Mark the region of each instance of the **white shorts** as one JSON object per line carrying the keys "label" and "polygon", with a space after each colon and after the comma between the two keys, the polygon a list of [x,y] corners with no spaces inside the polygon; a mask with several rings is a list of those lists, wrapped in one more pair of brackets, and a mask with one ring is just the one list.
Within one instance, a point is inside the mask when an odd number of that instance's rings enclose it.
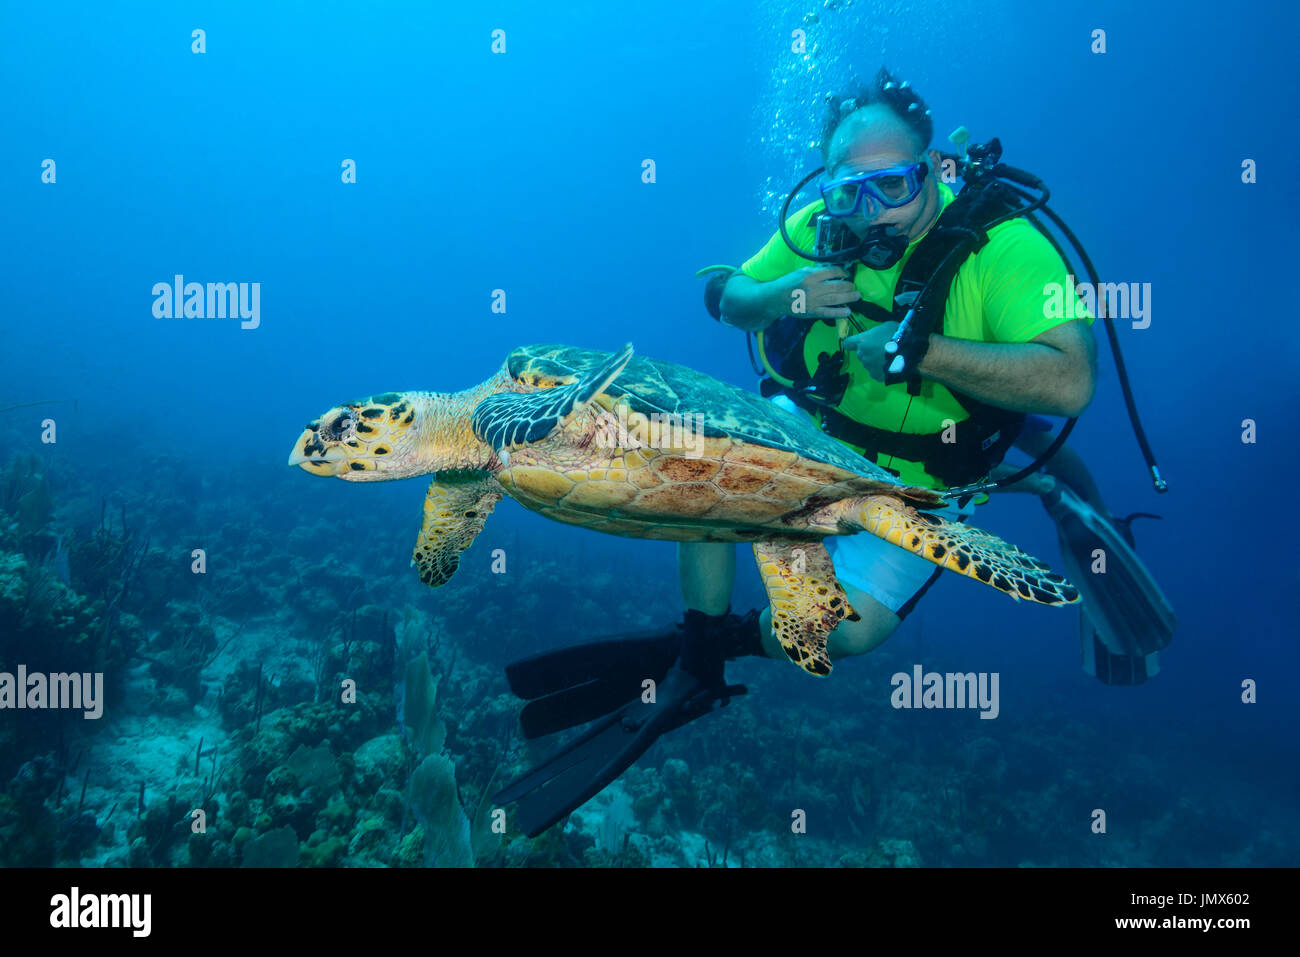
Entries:
{"label": "white shorts", "polygon": [[[923,589],[940,568],[926,560],[865,531],[847,536],[838,536],[826,540],[838,580],[865,593],[896,613]],[[975,506],[971,501],[961,508],[954,505],[932,512],[951,521],[959,521],[974,514]]]}

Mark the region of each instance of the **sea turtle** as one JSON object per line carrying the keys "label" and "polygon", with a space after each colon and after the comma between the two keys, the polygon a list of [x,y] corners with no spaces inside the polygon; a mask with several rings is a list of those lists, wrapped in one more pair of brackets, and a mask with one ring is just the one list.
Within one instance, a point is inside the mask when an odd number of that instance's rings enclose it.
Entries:
{"label": "sea turtle", "polygon": [[412,563],[429,586],[445,584],[503,494],[554,520],[622,536],[683,541],[750,542],[770,600],[773,630],[789,657],[814,676],[831,672],[825,639],[843,618],[858,618],[838,582],[822,538],[867,531],[946,568],[983,582],[1015,598],[1054,606],[1078,601],[1078,591],[1040,562],[989,533],[931,514],[948,503],[936,490],[897,484],[892,475],[820,431],[809,418],[679,364],[634,357],[631,344],[613,354],[560,345],[535,345],[513,350],[498,373],[479,386],[457,393],[387,393],[332,408],[306,426],[288,460],[312,474],[357,481],[384,481],[433,473]]}

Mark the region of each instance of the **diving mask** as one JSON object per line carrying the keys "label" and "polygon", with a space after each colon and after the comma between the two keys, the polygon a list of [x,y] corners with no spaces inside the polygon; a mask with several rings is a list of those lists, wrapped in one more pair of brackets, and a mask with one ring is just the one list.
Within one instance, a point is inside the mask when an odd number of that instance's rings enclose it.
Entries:
{"label": "diving mask", "polygon": [[[841,218],[853,216],[863,208],[864,197],[878,209],[890,209],[902,207],[913,201],[920,194],[928,169],[928,163],[916,162],[907,165],[854,174],[821,184],[820,188],[826,211],[830,216]],[[869,205],[863,212],[868,217],[874,213]]]}

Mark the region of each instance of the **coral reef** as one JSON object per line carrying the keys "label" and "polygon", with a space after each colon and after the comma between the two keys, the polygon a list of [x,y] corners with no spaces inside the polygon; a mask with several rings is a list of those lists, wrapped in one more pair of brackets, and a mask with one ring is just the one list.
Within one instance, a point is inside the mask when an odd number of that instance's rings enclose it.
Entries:
{"label": "coral reef", "polygon": [[[555,746],[517,740],[517,707],[502,677],[506,662],[551,646],[663,622],[675,597],[645,593],[644,581],[676,581],[671,547],[591,537],[582,563],[501,511],[451,583],[431,593],[407,567],[419,501],[374,497],[365,516],[340,510],[329,492],[275,473],[253,486],[236,476],[202,473],[175,455],[138,451],[143,467],[124,481],[106,466],[67,467],[54,455],[18,455],[0,468],[0,671],[104,672],[107,703],[98,722],[51,710],[6,712],[0,729],[0,865],[406,867],[433,866],[1151,866],[1286,864],[1295,859],[1300,839],[1294,820],[1279,812],[1262,829],[1228,780],[1171,796],[1176,757],[1106,751],[1095,728],[1048,709],[1024,721],[971,722],[969,714],[900,715],[864,686],[912,660],[889,646],[813,688],[778,662],[741,661],[732,673],[752,694],[666,737],[608,791],[535,840],[513,828],[512,809],[492,806],[491,793]],[[1095,793],[1111,810],[1118,832],[1100,837],[1081,826]],[[482,557],[500,545],[510,554],[510,574],[493,575]],[[194,549],[206,552],[207,569],[195,571]]]}

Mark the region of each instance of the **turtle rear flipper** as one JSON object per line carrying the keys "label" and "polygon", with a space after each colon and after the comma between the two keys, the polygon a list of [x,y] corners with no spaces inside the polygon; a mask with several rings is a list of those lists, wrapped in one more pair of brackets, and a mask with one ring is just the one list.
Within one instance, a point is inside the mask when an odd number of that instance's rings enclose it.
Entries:
{"label": "turtle rear flipper", "polygon": [[544,439],[607,388],[622,371],[634,354],[630,342],[599,366],[582,376],[579,381],[534,392],[503,392],[487,397],[474,410],[471,426],[476,436],[497,451],[514,449]]}
{"label": "turtle rear flipper", "polygon": [[772,632],[792,661],[812,675],[827,676],[832,668],[827,648],[827,638],[842,620],[860,620],[837,579],[829,553],[821,542],[769,542],[755,542],[752,549],[770,601]]}
{"label": "turtle rear flipper", "polygon": [[445,473],[430,483],[424,504],[422,525],[410,564],[418,569],[420,580],[431,587],[438,587],[450,579],[457,569],[461,553],[471,545],[503,494],[497,482],[485,473],[454,474]]}
{"label": "turtle rear flipper", "polygon": [[892,496],[875,495],[843,499],[825,506],[812,516],[810,524],[816,527],[834,526],[839,534],[866,531],[942,567],[989,585],[1013,597],[1047,605],[1071,604],[1080,601],[1079,592],[1062,576],[1051,572],[1049,565],[1030,556],[1015,546],[983,530],[947,520],[935,514],[919,511]]}

